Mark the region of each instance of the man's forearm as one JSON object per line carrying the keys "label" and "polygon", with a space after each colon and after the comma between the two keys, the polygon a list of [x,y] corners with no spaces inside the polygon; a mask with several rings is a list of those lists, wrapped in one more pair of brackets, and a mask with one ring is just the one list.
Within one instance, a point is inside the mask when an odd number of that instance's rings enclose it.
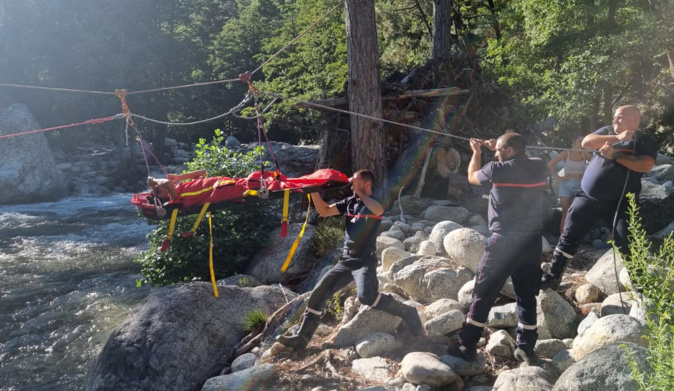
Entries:
{"label": "man's forearm", "polygon": [[375,215],[380,216],[383,214],[384,210],[380,203],[378,202],[374,199],[366,195],[360,193],[359,197],[367,207],[370,211],[372,211]]}
{"label": "man's forearm", "polygon": [[617,135],[600,135],[590,134],[583,139],[582,144],[582,149],[595,150],[600,148],[606,143],[612,144],[619,141]]}
{"label": "man's forearm", "polygon": [[629,169],[634,171],[643,173],[648,172],[654,167],[655,161],[652,157],[648,156],[639,156],[629,155],[625,153],[621,152],[614,152],[613,159],[618,163],[624,166]]}
{"label": "man's forearm", "polygon": [[467,174],[469,183],[476,185],[481,185],[477,177],[477,173],[480,169],[481,159],[481,153],[476,153],[474,152],[469,163],[468,168],[468,172]]}

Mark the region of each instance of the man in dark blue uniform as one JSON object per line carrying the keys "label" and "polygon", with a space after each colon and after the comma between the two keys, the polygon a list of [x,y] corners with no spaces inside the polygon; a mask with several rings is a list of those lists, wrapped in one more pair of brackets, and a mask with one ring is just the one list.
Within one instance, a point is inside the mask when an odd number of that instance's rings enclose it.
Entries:
{"label": "man in dark blue uniform", "polygon": [[403,319],[412,333],[417,336],[421,334],[422,324],[415,308],[401,303],[389,295],[378,293],[376,246],[376,238],[384,209],[372,196],[372,186],[374,182],[374,176],[370,170],[359,170],[351,178],[353,195],[331,205],[327,204],[318,193],[313,193],[311,197],[318,212],[323,217],[344,215],[346,220],[345,242],[342,256],[338,263],[321,278],[310,295],[302,324],[297,335],[281,335],[277,340],[282,344],[296,351],[305,348],[318,326],[326,300],[353,280],[356,282],[358,299],[361,303],[384,311]]}
{"label": "man in dark blue uniform", "polygon": [[517,328],[517,348],[514,354],[518,360],[532,363],[535,359],[534,347],[538,337],[537,330],[536,300],[541,276],[540,265],[542,250],[541,232],[543,211],[542,206],[547,174],[546,166],[540,159],[527,157],[525,153],[526,142],[518,133],[507,133],[498,138],[495,148],[497,161],[488,163],[480,170],[481,148],[485,141],[474,139],[469,140],[473,153],[468,169],[468,181],[473,184],[493,184],[489,199],[488,216],[491,235],[486,241],[485,252],[478,266],[472,300],[457,344],[448,347],[448,354],[472,361],[476,358],[476,346],[487,320],[489,312],[508,277],[512,277],[516,298],[519,320]]}
{"label": "man in dark blue uniform", "polygon": [[613,240],[623,255],[629,255],[627,202],[624,195],[631,192],[638,198],[641,188],[641,177],[654,166],[658,148],[656,140],[651,136],[638,131],[640,116],[639,108],[629,105],[618,108],[614,117],[613,126],[606,126],[585,137],[582,142],[583,149],[598,149],[591,160],[581,182],[581,190],[577,193],[568,213],[564,229],[554,252],[549,273],[542,277],[541,289],[549,288],[557,289],[565,271],[578,249],[580,242],[600,219],[613,229]]}

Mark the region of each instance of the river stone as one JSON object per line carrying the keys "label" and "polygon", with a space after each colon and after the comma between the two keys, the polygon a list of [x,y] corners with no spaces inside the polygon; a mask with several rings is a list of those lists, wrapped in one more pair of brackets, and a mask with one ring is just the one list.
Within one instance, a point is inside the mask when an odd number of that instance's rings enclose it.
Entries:
{"label": "river stone", "polygon": [[376,240],[376,248],[377,256],[380,257],[383,251],[388,248],[394,247],[399,249],[405,252],[405,246],[401,241],[391,237],[383,236],[378,236]]}
{"label": "river stone", "polygon": [[258,358],[255,354],[251,353],[247,353],[238,357],[232,362],[231,367],[231,372],[233,373],[248,369],[252,367],[256,364]]}
{"label": "river stone", "polygon": [[576,360],[579,360],[596,350],[615,342],[631,342],[643,346],[647,346],[647,341],[642,337],[644,334],[644,327],[638,320],[633,318],[628,315],[618,314],[605,316],[595,322],[580,336],[575,339],[571,353]]}
{"label": "river stone", "polygon": [[402,319],[389,313],[366,306],[361,306],[357,314],[347,323],[339,328],[334,338],[333,345],[336,348],[342,348],[351,347],[364,340],[366,336],[375,332],[381,332],[390,334],[394,334]]}
{"label": "river stone", "polygon": [[566,349],[561,351],[560,351],[553,357],[551,362],[552,366],[556,369],[557,373],[561,373],[576,363],[576,361],[571,354],[571,349]]}
{"label": "river stone", "polygon": [[272,381],[276,374],[276,366],[272,364],[263,364],[261,365],[252,367],[248,369],[227,375],[219,376],[208,379],[201,390],[204,391],[220,391],[224,390],[231,391],[246,391],[252,388],[257,388]]}
{"label": "river stone", "polygon": [[455,300],[444,298],[442,298],[428,305],[423,308],[423,312],[426,318],[430,320],[444,313],[448,312],[452,310],[458,310],[463,312],[463,307]]}
{"label": "river stone", "polygon": [[400,270],[394,273],[395,270],[399,263],[406,262],[405,258],[398,262],[391,267],[392,279],[395,285],[400,286],[413,300],[423,303],[432,302],[440,298],[455,298],[461,286],[467,281],[473,278],[472,274],[468,269],[460,267],[456,270],[449,268],[446,259],[440,257],[426,256],[406,266]]}
{"label": "river stone", "polygon": [[468,226],[487,226],[487,222],[485,220],[481,215],[477,214],[472,216],[471,216],[467,223]]}
{"label": "river stone", "polygon": [[535,350],[540,357],[548,358],[552,358],[559,352],[567,349],[567,348],[563,340],[557,339],[547,339],[543,340],[538,340],[535,346]]}
{"label": "river stone", "polygon": [[662,165],[657,165],[652,168],[646,175],[654,178],[660,183],[664,182],[668,180],[674,180],[674,166],[671,164],[660,164]]}
{"label": "river stone", "polygon": [[[425,235],[423,231],[418,231],[412,236],[403,240],[403,244],[405,245],[406,250],[412,252],[416,253],[418,251],[420,243],[425,240]],[[428,255],[435,255],[435,253],[431,254]]]}
{"label": "river stone", "polygon": [[240,147],[241,145],[240,141],[235,137],[230,135],[225,140],[225,146],[228,148]]}
{"label": "river stone", "polygon": [[392,213],[399,214],[400,212],[400,205],[402,202],[402,208],[405,214],[412,215],[419,215],[425,210],[433,203],[431,199],[412,197],[414,196],[404,196],[400,198],[400,203],[397,199],[394,203],[391,209]]}
{"label": "river stone", "polygon": [[596,302],[599,296],[599,289],[595,286],[591,284],[584,284],[576,289],[575,296],[576,300],[579,305],[584,304],[593,303],[591,302]]}
{"label": "river stone", "polygon": [[536,366],[522,366],[518,368],[505,371],[500,373],[494,384],[494,390],[501,390],[505,391],[509,390],[526,391],[545,391],[552,390],[557,376],[552,372]]}
{"label": "river stone", "polygon": [[517,326],[518,320],[517,308],[517,304],[515,302],[497,306],[491,308],[489,313],[487,322],[487,326],[491,327],[500,328],[504,328],[513,327]]}
{"label": "river stone", "polygon": [[428,240],[424,240],[419,243],[419,244],[417,252],[417,255],[424,255],[422,256],[431,255],[436,255],[437,251],[436,247],[432,241]]}
{"label": "river stone", "polygon": [[111,335],[86,375],[84,383],[86,390],[128,390],[132,391],[151,390],[192,390],[221,371],[221,365],[216,358],[229,354],[233,348],[247,333],[244,329],[246,315],[256,309],[271,314],[296,295],[282,292],[280,288],[265,286],[246,288],[231,286],[219,287],[219,298],[214,297],[211,284],[204,282],[192,282],[152,293],[138,305]]}
{"label": "river stone", "polygon": [[452,221],[441,221],[433,226],[428,239],[430,241],[435,245],[436,250],[440,256],[441,255],[446,256],[447,254],[444,248],[443,242],[444,238],[448,233],[452,231],[463,227],[459,224]]}
{"label": "river stone", "polygon": [[486,359],[484,355],[478,353],[476,360],[471,362],[470,361],[466,361],[460,358],[449,355],[442,355],[439,359],[453,370],[458,376],[475,376],[485,372],[488,368]]}
{"label": "river stone", "polygon": [[451,310],[451,311],[441,314],[424,323],[424,329],[429,336],[444,335],[460,329],[465,321],[465,316],[463,312],[459,310]]}
{"label": "river stone", "polygon": [[462,228],[454,230],[447,234],[443,240],[443,245],[449,259],[469,269],[474,273],[476,273],[478,265],[484,253],[486,237],[474,230],[469,228]]}
{"label": "river stone", "polygon": [[281,272],[281,267],[285,261],[294,242],[301,230],[303,225],[300,223],[288,224],[287,237],[281,237],[281,227],[277,228],[269,234],[267,243],[265,247],[255,253],[252,258],[247,268],[245,273],[254,277],[266,284],[280,283],[285,284],[296,279],[300,276],[306,274],[307,270],[312,270],[315,260],[310,253],[309,244],[315,232],[316,228],[311,225],[307,225],[305,229],[303,239],[299,242],[292,260],[286,272]]}
{"label": "river stone", "polygon": [[404,241],[405,239],[405,234],[398,227],[394,226],[387,231],[381,233],[380,236],[385,236],[390,237],[396,239],[400,241]]}
{"label": "river stone", "polygon": [[[592,284],[599,288],[604,294],[609,295],[620,292],[625,289],[617,286],[614,265],[613,250],[609,249],[604,255],[599,258],[591,269],[587,273],[585,277],[588,283]],[[617,270],[620,270],[624,267],[621,255],[617,251],[615,255],[617,266]]]}
{"label": "river stone", "polygon": [[370,358],[363,358],[352,361],[351,366],[352,371],[365,378],[371,380],[381,383],[383,383],[390,377],[393,370],[392,366],[384,359],[380,357],[374,357]]}
{"label": "river stone", "polygon": [[544,339],[555,338],[562,339],[575,336],[576,327],[576,314],[574,308],[556,292],[547,289],[540,292],[537,298],[537,321],[539,338]]}
{"label": "river stone", "polygon": [[401,362],[401,372],[406,380],[413,384],[426,384],[432,387],[440,387],[451,383],[458,379],[458,375],[447,365],[442,362],[438,357],[432,354],[423,352],[413,352],[406,355]]}
{"label": "river stone", "polygon": [[363,358],[367,358],[384,355],[403,346],[400,342],[396,340],[394,336],[387,333],[377,332],[368,335],[360,342],[356,345],[356,352]]}
{"label": "river stone", "polygon": [[513,354],[516,347],[516,342],[514,338],[508,334],[508,332],[504,330],[500,330],[490,335],[489,340],[485,349],[488,352],[492,355],[508,359],[513,359]]}
{"label": "river stone", "polygon": [[637,305],[637,301],[634,296],[636,294],[629,292],[622,293],[617,293],[609,296],[602,302],[601,307],[600,316],[602,317],[607,315],[616,314],[629,314],[632,307]]}
{"label": "river stone", "polygon": [[[57,167],[56,162],[50,150],[44,133],[31,134],[7,138],[0,143],[0,204],[9,204],[54,201],[67,196],[67,186],[62,173]],[[40,129],[41,128],[25,105],[21,104],[14,104],[0,111],[0,135],[4,135]]]}
{"label": "river stone", "polygon": [[459,224],[466,223],[470,216],[470,212],[466,208],[462,207],[458,207],[442,206],[433,205],[428,207],[424,213],[424,219],[432,221],[453,221]]}
{"label": "river stone", "polygon": [[383,250],[381,257],[382,261],[382,266],[384,271],[388,271],[394,263],[411,255],[411,254],[399,248],[395,247],[391,247]]}
{"label": "river stone", "polygon": [[599,318],[597,314],[593,311],[590,311],[586,316],[579,324],[577,329],[577,333],[580,338],[590,326],[591,327]]}
{"label": "river stone", "polygon": [[620,346],[626,344],[634,358],[640,373],[649,371],[646,360],[649,356],[648,350],[632,343],[619,342],[610,344],[589,354],[579,361],[564,371],[555,384],[553,391],[636,391],[640,389],[636,381],[631,377],[632,369],[627,356],[627,349]]}

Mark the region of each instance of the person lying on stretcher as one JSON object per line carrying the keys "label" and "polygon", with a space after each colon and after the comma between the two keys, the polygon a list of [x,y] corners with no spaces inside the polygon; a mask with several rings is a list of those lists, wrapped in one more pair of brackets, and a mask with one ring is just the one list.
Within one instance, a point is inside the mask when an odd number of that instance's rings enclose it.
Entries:
{"label": "person lying on stretcher", "polygon": [[167,174],[167,179],[159,179],[152,177],[148,177],[147,184],[152,190],[154,194],[163,203],[170,201],[172,202],[176,202],[180,201],[180,190],[178,184],[184,180],[193,180],[205,177],[207,175],[205,170],[199,170],[177,175]]}

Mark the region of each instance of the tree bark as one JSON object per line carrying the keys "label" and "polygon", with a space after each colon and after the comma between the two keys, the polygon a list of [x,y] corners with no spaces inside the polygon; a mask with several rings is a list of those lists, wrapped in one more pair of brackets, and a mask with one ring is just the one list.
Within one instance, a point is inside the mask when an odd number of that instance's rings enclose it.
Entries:
{"label": "tree bark", "polygon": [[452,24],[451,14],[452,0],[433,0],[433,34],[432,59],[437,60],[442,60],[449,59],[451,55],[451,22]]}
{"label": "tree bark", "polygon": [[[381,92],[379,76],[379,64],[374,1],[370,0],[346,0],[345,5],[346,36],[347,40],[348,84],[348,95],[350,111],[381,119],[382,107]],[[375,194],[381,198],[387,186],[388,169],[385,154],[385,139],[381,121],[352,115],[350,119],[351,131],[352,170],[368,169],[372,171],[375,177],[375,182],[374,186]]]}

